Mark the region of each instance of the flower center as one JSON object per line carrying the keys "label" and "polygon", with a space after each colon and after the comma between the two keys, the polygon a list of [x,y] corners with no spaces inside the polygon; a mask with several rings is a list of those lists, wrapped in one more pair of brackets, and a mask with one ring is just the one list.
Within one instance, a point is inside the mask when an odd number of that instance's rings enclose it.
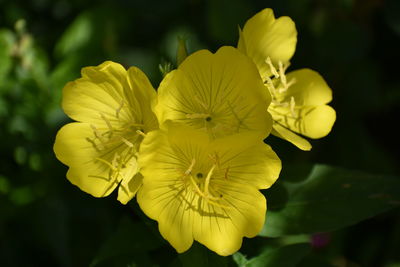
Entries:
{"label": "flower center", "polygon": [[212,165],[207,174],[205,178],[202,172],[198,172],[195,178],[192,174],[193,170],[197,161],[193,158],[191,163],[188,168],[184,173],[184,176],[190,184],[194,192],[208,203],[215,206],[222,208],[231,208],[219,202],[223,199],[223,195],[217,192],[211,187],[210,183],[213,175],[218,165],[217,161]]}
{"label": "flower center", "polygon": [[[115,183],[120,183],[123,178],[123,172],[127,167],[134,168],[135,163],[131,160],[136,156],[137,146],[145,134],[142,131],[143,124],[129,123],[124,125],[121,123],[122,127],[117,128],[100,112],[100,116],[105,123],[105,127],[99,128],[91,124],[90,126],[93,132],[93,138],[87,137],[86,139],[94,148],[98,153],[99,156],[93,159],[102,163],[109,168],[108,176],[107,177],[92,175],[89,177],[104,179],[110,182],[110,187]],[[123,105],[117,109],[115,117],[118,119],[120,110],[122,109]]]}
{"label": "flower center", "polygon": [[266,81],[264,83],[269,90],[272,97],[272,101],[269,109],[272,109],[274,114],[278,112],[275,108],[287,108],[288,112],[284,113],[279,113],[278,115],[288,116],[288,115],[295,119],[299,118],[298,117],[298,111],[301,107],[297,105],[293,96],[287,98],[285,94],[288,90],[296,81],[294,78],[288,81],[285,73],[290,64],[290,63],[284,65],[280,60],[278,63],[278,69],[276,69],[272,62],[269,56],[266,61],[271,71],[272,75],[271,77],[266,77]]}

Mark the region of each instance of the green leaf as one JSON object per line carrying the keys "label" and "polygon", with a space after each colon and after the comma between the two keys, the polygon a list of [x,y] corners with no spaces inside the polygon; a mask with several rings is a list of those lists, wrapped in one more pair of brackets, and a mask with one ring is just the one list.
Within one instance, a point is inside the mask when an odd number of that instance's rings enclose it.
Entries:
{"label": "green leaf", "polygon": [[95,21],[93,20],[92,13],[86,12],[79,15],[66,30],[56,45],[55,50],[56,54],[62,57],[74,52],[82,48],[87,46],[90,42],[92,38],[94,30],[94,25]]}
{"label": "green leaf", "polygon": [[[283,181],[280,182],[287,191],[287,198],[282,198],[278,201],[271,200],[269,210],[266,217],[266,222],[260,236],[278,237],[285,235],[308,234],[331,231],[351,225],[363,220],[371,217],[400,205],[400,179],[396,177],[373,175],[357,171],[354,171],[322,165],[315,165],[308,177],[302,181],[294,183]],[[266,193],[268,199],[270,191],[273,194],[275,185]],[[281,176],[281,180],[286,178]]]}
{"label": "green leaf", "polygon": [[308,243],[300,243],[296,244],[292,244],[276,248],[274,247],[266,246],[263,251],[260,255],[249,260],[246,260],[244,256],[240,253],[235,253],[234,258],[235,262],[237,263],[239,267],[273,267],[277,266],[282,267],[290,267],[295,266],[309,253],[311,248]]}
{"label": "green leaf", "polygon": [[228,258],[220,256],[209,250],[205,247],[196,242],[192,246],[188,251],[184,253],[179,255],[179,258],[181,262],[183,267],[201,267],[206,266],[211,267],[215,266],[216,267],[221,267],[228,266]]}
{"label": "green leaf", "polygon": [[128,218],[123,218],[116,232],[102,246],[94,259],[89,266],[97,266],[106,262],[108,263],[103,266],[110,266],[110,262],[117,262],[121,259],[131,264],[147,262],[148,261],[147,256],[149,256],[145,252],[156,249],[162,245],[158,238],[152,234],[148,228],[142,223],[134,223]]}
{"label": "green leaf", "polygon": [[10,30],[6,29],[1,29],[0,32],[0,63],[1,61],[0,68],[0,82],[2,83],[3,79],[7,76],[11,69],[12,65],[12,48],[15,42],[15,37],[13,33]]}
{"label": "green leaf", "polygon": [[248,262],[248,261],[245,255],[244,255],[240,252],[236,252],[236,253],[232,255],[232,257],[235,263],[240,267],[245,267]]}

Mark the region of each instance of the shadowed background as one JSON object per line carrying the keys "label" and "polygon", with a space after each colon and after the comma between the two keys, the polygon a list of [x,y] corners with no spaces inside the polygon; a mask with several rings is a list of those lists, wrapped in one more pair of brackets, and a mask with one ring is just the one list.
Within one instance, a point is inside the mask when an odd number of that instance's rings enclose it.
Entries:
{"label": "shadowed background", "polygon": [[[245,21],[263,8],[272,7],[276,16],[288,15],[295,21],[298,32],[297,50],[292,60],[291,70],[307,67],[318,71],[332,88],[334,98],[332,105],[337,112],[337,121],[330,136],[312,142],[312,152],[304,152],[285,142],[273,137],[267,139],[282,160],[284,171],[281,178],[301,176],[301,172],[286,172],[284,166],[304,166],[320,163],[376,174],[394,176],[399,175],[399,156],[400,140],[395,129],[400,117],[400,83],[397,64],[400,60],[400,2],[395,0],[290,0],[281,1],[213,0],[134,1],[122,0],[109,1],[47,0],[0,0],[0,266],[137,266],[185,266],[193,259],[188,255],[178,258],[175,251],[162,240],[154,227],[154,223],[145,219],[133,200],[131,205],[123,206],[118,203],[114,194],[104,199],[96,199],[82,192],[65,178],[67,168],[55,159],[52,148],[56,132],[64,124],[70,121],[60,109],[61,90],[65,83],[78,77],[82,67],[96,65],[106,60],[116,61],[127,67],[136,65],[146,73],[156,89],[162,77],[157,65],[170,61],[174,64],[178,37],[186,36],[190,53],[202,48],[215,51],[222,45],[237,45],[239,26],[243,26]],[[314,237],[317,244],[298,266],[400,266],[400,216],[397,208],[349,227]],[[250,255],[265,243],[263,238],[256,238],[243,244],[243,251]],[[207,255],[214,264],[222,259]],[[230,259],[225,265],[236,266]]]}

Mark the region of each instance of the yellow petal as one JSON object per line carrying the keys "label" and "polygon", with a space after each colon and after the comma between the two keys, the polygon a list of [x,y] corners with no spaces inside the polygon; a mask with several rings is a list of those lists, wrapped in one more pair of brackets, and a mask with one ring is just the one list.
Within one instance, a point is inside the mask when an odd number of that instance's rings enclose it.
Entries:
{"label": "yellow petal", "polygon": [[210,144],[210,151],[217,151],[219,163],[219,168],[227,170],[224,178],[237,183],[243,183],[250,184],[259,189],[267,189],[276,181],[279,176],[281,169],[281,161],[272,149],[271,147],[265,144],[253,133],[241,133],[221,139],[217,139]]}
{"label": "yellow petal", "polygon": [[[67,84],[63,90],[63,95],[62,106],[66,114],[74,120],[84,122],[95,124],[97,126],[106,125],[110,124],[114,127],[119,127],[127,122],[136,122],[140,121],[140,111],[131,112],[132,108],[138,108],[138,104],[134,97],[128,98],[129,86],[127,82],[127,72],[121,65],[113,62],[108,61],[96,67],[87,67],[82,69],[82,78],[76,80]],[[126,101],[129,99],[129,103]]]}
{"label": "yellow petal", "polygon": [[276,136],[290,142],[299,148],[299,149],[307,151],[311,150],[312,146],[311,145],[307,140],[303,138],[291,131],[277,123],[273,123],[273,129],[271,133]]}
{"label": "yellow petal", "polygon": [[[327,105],[322,105],[320,106],[307,106],[303,107],[296,112],[296,117],[293,117],[290,112],[289,108],[270,108],[270,111],[276,123],[294,132],[314,139],[321,138],[327,135],[331,130],[334,123],[336,119],[336,114],[334,109]],[[280,132],[283,137],[282,130]]]}
{"label": "yellow petal", "polygon": [[264,80],[271,75],[270,68],[265,60],[269,57],[274,65],[278,67],[278,62],[281,61],[284,63],[288,62],[294,54],[297,40],[297,33],[294,22],[290,18],[285,16],[275,19],[272,9],[267,8],[258,13],[248,20],[240,34],[238,45],[239,50],[253,59],[263,79]]}
{"label": "yellow petal", "polygon": [[[257,189],[269,187],[276,179],[280,170],[280,161],[272,150],[253,134],[247,133],[241,133],[236,135],[210,141],[206,133],[199,131],[187,126],[167,122],[164,130],[158,130],[148,133],[141,144],[138,158],[138,162],[143,176],[143,184],[138,192],[137,199],[142,210],[151,218],[158,221],[160,233],[179,252],[183,252],[190,248],[194,239],[198,241],[217,253],[224,256],[232,254],[240,248],[243,236],[250,237],[257,235],[262,228],[264,222],[266,207],[266,202],[264,197]],[[204,176],[210,177],[209,190],[205,192]],[[207,192],[211,193],[211,198],[204,197]]]}
{"label": "yellow petal", "polygon": [[[273,116],[274,124],[274,134],[291,142],[303,150],[309,150],[312,146],[302,138],[290,132],[290,131],[312,138],[320,138],[326,136],[331,130],[336,118],[336,114],[333,108],[327,105],[332,99],[332,91],[322,77],[315,71],[308,69],[301,69],[287,74],[287,82],[294,82],[287,90],[275,94],[275,99],[280,103],[270,105],[269,110]],[[291,130],[287,132],[283,127]]]}
{"label": "yellow petal", "polygon": [[270,132],[272,125],[271,118],[266,109],[271,100],[269,93],[265,89],[255,66],[250,59],[242,54],[232,47],[222,47],[214,54],[204,50],[199,51],[191,55],[180,65],[178,69],[168,74],[162,82],[158,90],[158,102],[155,106],[155,111],[161,124],[167,120],[182,122],[195,128],[205,130],[213,139],[244,131],[260,131],[265,138]]}
{"label": "yellow petal", "polygon": [[193,242],[193,234],[191,210],[190,202],[186,201],[182,191],[176,189],[176,183],[172,180],[167,180],[157,179],[158,183],[151,182],[150,180],[148,185],[143,185],[138,192],[137,199],[140,206],[147,216],[159,222],[159,230],[162,236],[180,253],[181,253],[189,249]]}
{"label": "yellow petal", "polygon": [[194,240],[196,240],[222,256],[230,255],[236,252],[241,246],[243,236],[250,237],[256,236],[261,230],[265,220],[266,202],[265,197],[257,190],[253,187],[248,185],[227,185],[221,186],[221,190],[226,198],[225,202],[231,206],[229,209],[212,206],[193,192],[188,190],[182,190],[175,180],[169,180],[164,176],[165,179],[157,179],[157,182],[153,181],[145,182],[143,186],[139,191],[137,196],[138,202],[142,210],[151,218],[159,222],[159,229],[162,236],[180,253],[185,251],[190,248]]}
{"label": "yellow petal", "polygon": [[[82,190],[96,197],[103,197],[109,195],[116,187],[121,180],[129,179],[136,174],[137,166],[133,148],[129,146],[119,137],[108,139],[99,140],[90,124],[82,123],[71,123],[62,127],[57,134],[54,146],[54,152],[59,160],[69,167],[67,175],[68,180]],[[125,136],[125,141],[130,143],[129,136]]]}
{"label": "yellow petal", "polygon": [[143,176],[139,173],[137,173],[137,169],[132,168],[130,174],[126,174],[127,178],[122,180],[118,189],[118,201],[125,205],[126,204],[134,197],[141,186],[142,184]]}
{"label": "yellow petal", "polygon": [[248,185],[229,183],[221,184],[220,189],[225,199],[224,203],[231,208],[226,209],[217,207],[204,203],[203,206],[205,211],[214,215],[210,216],[197,214],[197,218],[194,218],[194,233],[195,239],[220,255],[227,256],[236,252],[241,246],[243,236],[251,238],[256,236],[261,230],[265,220],[265,214],[261,214],[266,211],[266,199],[260,192],[253,187]]}
{"label": "yellow petal", "polygon": [[302,127],[300,133],[304,135],[314,139],[321,138],[327,135],[331,130],[334,123],[336,119],[336,114],[335,110],[331,107],[327,105],[321,105],[323,106],[308,107],[303,110],[304,116],[304,122]]}
{"label": "yellow petal", "polygon": [[[133,106],[135,112],[140,114],[140,123],[144,125],[143,130],[145,133],[158,128],[158,122],[156,117],[151,108],[152,101],[153,103],[157,97],[156,92],[145,74],[137,67],[130,67],[128,70],[128,82],[131,89],[131,93],[126,94],[128,102],[131,103],[130,106]],[[137,107],[133,105],[138,105]]]}
{"label": "yellow petal", "polygon": [[329,87],[325,81],[322,76],[315,71],[308,69],[300,69],[287,74],[287,80],[289,81],[293,80],[295,81],[293,85],[289,87],[287,91],[283,94],[285,98],[289,100],[293,96],[296,104],[297,105],[310,106],[314,106],[321,105],[329,103],[332,99],[332,91]]}

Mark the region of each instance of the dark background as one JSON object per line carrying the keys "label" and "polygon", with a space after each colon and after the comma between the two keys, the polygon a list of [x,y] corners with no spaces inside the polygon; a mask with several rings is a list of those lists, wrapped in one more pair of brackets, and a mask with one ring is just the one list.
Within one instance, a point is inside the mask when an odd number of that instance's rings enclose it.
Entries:
{"label": "dark background", "polygon": [[[330,136],[313,142],[312,152],[300,151],[290,144],[272,137],[269,142],[285,164],[322,163],[378,174],[399,175],[399,161],[400,137],[396,128],[400,120],[400,81],[399,77],[400,47],[400,0],[294,0],[258,1],[236,0],[113,1],[45,0],[0,0],[0,266],[87,266],[99,255],[117,255],[113,248],[102,245],[116,234],[135,239],[124,254],[139,255],[141,244],[152,238],[159,240],[158,233],[141,231],[129,232],[129,225],[144,220],[135,203],[125,206],[119,205],[114,194],[104,199],[96,199],[80,191],[65,178],[67,168],[55,159],[52,148],[56,131],[69,120],[60,109],[61,90],[65,83],[78,77],[83,66],[97,65],[106,60],[112,60],[127,66],[137,65],[147,74],[156,89],[162,77],[157,64],[174,61],[178,35],[187,37],[190,52],[204,47],[214,52],[222,45],[236,45],[238,37],[238,25],[243,26],[245,21],[263,8],[273,8],[276,16],[288,15],[295,21],[298,32],[297,50],[292,60],[291,70],[307,67],[319,71],[333,90],[334,99],[331,104],[337,112],[337,120]],[[400,266],[400,217],[397,209],[328,235],[328,245],[313,252],[316,257],[324,258],[334,266]],[[136,264],[145,266],[150,262],[155,265],[165,266],[177,264],[175,251],[167,245],[154,245],[149,242],[149,253],[138,257]],[[116,257],[103,266],[131,266],[121,257]]]}

